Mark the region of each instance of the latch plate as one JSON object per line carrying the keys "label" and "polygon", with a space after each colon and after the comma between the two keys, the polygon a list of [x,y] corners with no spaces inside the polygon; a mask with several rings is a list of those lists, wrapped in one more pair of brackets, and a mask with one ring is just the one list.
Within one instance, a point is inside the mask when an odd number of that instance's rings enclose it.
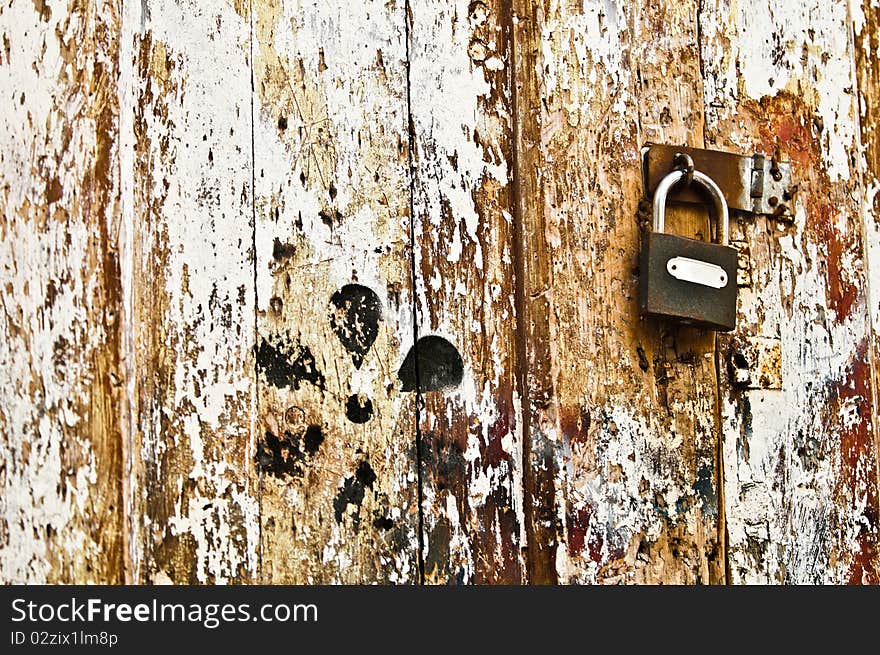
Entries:
{"label": "latch plate", "polygon": [[[660,181],[673,169],[676,153],[690,154],[695,168],[713,179],[723,192],[729,208],[741,211],[772,216],[781,219],[791,219],[791,203],[796,187],[792,184],[790,163],[776,161],[761,154],[748,157],[726,152],[669,145],[649,144],[642,149],[644,182],[646,197],[650,198]],[[691,188],[669,191],[669,202],[705,204],[706,200]]]}

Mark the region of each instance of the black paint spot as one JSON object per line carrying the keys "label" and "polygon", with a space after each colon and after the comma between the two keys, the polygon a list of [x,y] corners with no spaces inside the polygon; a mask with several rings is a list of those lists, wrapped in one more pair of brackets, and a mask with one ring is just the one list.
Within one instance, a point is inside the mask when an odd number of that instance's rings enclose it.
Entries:
{"label": "black paint spot", "polygon": [[366,423],[372,417],[373,411],[373,406],[370,398],[356,394],[348,397],[346,404],[346,416],[352,422],[358,424]]}
{"label": "black paint spot", "polygon": [[275,260],[280,260],[288,258],[294,255],[296,251],[296,247],[292,244],[288,243],[283,243],[276,237],[273,242],[273,250],[272,255]]}
{"label": "black paint spot", "polygon": [[[741,434],[745,443],[745,448],[748,449],[748,446],[753,436],[753,417],[750,399],[747,395],[743,395],[740,414],[741,418]],[[748,460],[749,456],[748,450],[745,451],[743,459]]]}
{"label": "black paint spot", "polygon": [[374,471],[365,459],[359,464],[354,476],[347,478],[333,502],[336,522],[341,523],[348,505],[354,505],[357,509],[354,518],[354,524],[356,531],[359,524],[359,510],[364,498],[366,489],[372,487],[377,478]]}
{"label": "black paint spot", "polygon": [[[403,391],[434,391],[455,388],[461,383],[463,376],[463,361],[455,346],[442,337],[431,335],[419,339],[416,344],[407,354],[398,372]],[[418,381],[416,377],[416,358],[418,362]]]}
{"label": "black paint spot", "polygon": [[335,309],[330,316],[331,326],[342,344],[351,353],[354,366],[359,369],[367,353],[378,335],[378,323],[381,319],[381,303],[376,293],[367,287],[357,284],[347,284],[334,293],[330,301]]}
{"label": "black paint spot", "polygon": [[305,433],[304,440],[304,450],[310,455],[314,455],[318,450],[324,440],[321,426],[317,425],[309,425]]}
{"label": "black paint spot", "polygon": [[717,498],[714,487],[713,474],[713,469],[709,466],[704,464],[700,468],[697,475],[697,479],[692,486],[694,490],[699,496],[702,502],[702,510],[704,515],[709,517],[717,515]]}
{"label": "black paint spot", "polygon": [[377,477],[368,462],[365,460],[359,464],[356,474],[357,481],[362,485],[371,488]]}
{"label": "black paint spot", "polygon": [[258,446],[255,459],[259,469],[276,477],[302,477],[305,461],[316,453],[323,440],[322,430],[320,425],[309,425],[303,437],[286,430],[284,436],[280,438],[271,432],[266,431],[264,439]]}
{"label": "black paint spot", "polygon": [[727,362],[728,374],[732,386],[738,388],[743,388],[748,387],[751,382],[750,364],[745,354],[734,345],[731,349],[731,352]]}
{"label": "black paint spot", "polygon": [[640,344],[637,348],[637,352],[639,367],[643,372],[647,372],[649,367],[649,363],[647,359],[645,351]]}
{"label": "black paint spot", "polygon": [[315,359],[309,348],[297,343],[292,343],[280,341],[276,346],[266,340],[262,340],[256,352],[256,364],[258,369],[264,373],[268,383],[276,387],[282,388],[291,386],[295,389],[299,389],[301,382],[306,381],[311,383],[323,391],[325,387],[325,379],[323,375],[317,368]]}
{"label": "black paint spot", "polygon": [[393,520],[387,517],[379,516],[373,520],[373,527],[386,531],[391,529],[395,526]]}
{"label": "black paint spot", "polygon": [[286,130],[288,126],[288,122],[286,116],[280,116],[278,120],[278,126],[279,130]]}
{"label": "black paint spot", "polygon": [[329,210],[322,210],[318,212],[320,220],[326,225],[332,229],[335,224],[339,224],[342,222],[343,216],[339,210],[327,211]]}

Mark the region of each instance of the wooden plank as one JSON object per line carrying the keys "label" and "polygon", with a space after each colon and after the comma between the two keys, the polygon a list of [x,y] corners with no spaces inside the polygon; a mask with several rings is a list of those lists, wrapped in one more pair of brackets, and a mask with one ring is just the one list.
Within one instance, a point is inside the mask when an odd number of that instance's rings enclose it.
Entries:
{"label": "wooden plank", "polygon": [[520,411],[516,388],[514,275],[513,161],[510,14],[505,1],[411,2],[410,68],[409,73],[413,135],[413,203],[419,348],[416,352],[420,406],[419,421],[423,488],[425,579],[434,583],[520,583],[522,576],[520,529],[522,524]]}
{"label": "wooden plank", "polygon": [[90,582],[117,583],[123,581],[121,394],[120,330],[121,302],[120,266],[116,244],[119,226],[117,136],[119,107],[114,86],[118,69],[120,16],[114,3],[15,3],[0,7],[0,86],[3,90],[3,111],[0,120],[0,266],[3,282],[0,286],[0,543],[0,577],[5,583]]}
{"label": "wooden plank", "polygon": [[262,581],[310,583],[418,582],[418,496],[412,396],[402,393],[396,373],[412,340],[412,313],[406,77],[405,11],[403,3],[334,1],[283,3],[265,0],[254,4],[255,141],[259,420],[258,458],[261,490]]}
{"label": "wooden plank", "polygon": [[[714,582],[723,580],[723,557],[718,538],[714,344],[712,335],[638,319],[636,293],[639,242],[640,146],[647,141],[702,146],[703,118],[695,2],[627,4],[552,2],[540,7],[516,1],[515,48],[521,56],[516,70],[518,172],[521,182],[519,210],[523,224],[523,304],[520,324],[525,332],[528,394],[524,399],[526,498],[530,582]],[[675,213],[669,227],[687,236],[709,234],[706,213]]]}
{"label": "wooden plank", "polygon": [[[852,5],[850,19],[853,24],[853,31],[859,110],[860,141],[863,155],[862,188],[866,196],[863,206],[863,233],[866,262],[867,296],[868,312],[872,330],[871,351],[872,377],[872,408],[876,458],[880,459],[880,357],[880,56],[880,5],[874,0],[864,0],[860,6]],[[880,477],[880,465],[876,465],[875,469]]]}
{"label": "wooden plank", "polygon": [[134,150],[128,161],[132,178],[130,218],[132,226],[128,316],[131,331],[132,417],[132,579],[139,581],[190,583],[246,582],[256,579],[258,561],[259,511],[254,479],[254,278],[252,200],[250,20],[225,2],[151,0],[128,10],[128,21],[136,21],[135,61],[129,99]]}
{"label": "wooden plank", "polygon": [[[878,522],[877,466],[872,424],[871,348],[860,199],[866,194],[859,173],[859,132],[851,28],[846,4],[809,1],[800,3],[753,2],[746,6],[721,1],[703,2],[699,19],[707,111],[708,146],[747,153],[757,150],[791,161],[798,186],[793,223],[745,216],[734,222],[733,236],[748,249],[746,284],[740,291],[740,322],[736,332],[719,340],[720,365],[731,370],[720,375],[724,448],[723,452],[730,580],[734,582],[815,583],[878,583]],[[758,341],[760,351],[777,351],[776,357],[748,357]],[[763,376],[757,360],[777,372]]]}
{"label": "wooden plank", "polygon": [[[149,0],[141,3],[9,3],[0,10],[0,77],[7,95],[2,127],[0,374],[0,577],[7,582],[602,582],[879,582],[877,400],[880,312],[880,139],[877,135],[879,9],[870,1],[857,5],[702,2],[662,3],[500,2],[255,2]],[[765,152],[791,161],[798,186],[793,222],[737,214],[732,228],[741,256],[740,324],[735,334],[719,336],[638,319],[635,298],[640,208],[639,147],[647,141]],[[704,211],[672,208],[669,228],[690,236],[709,234]]]}

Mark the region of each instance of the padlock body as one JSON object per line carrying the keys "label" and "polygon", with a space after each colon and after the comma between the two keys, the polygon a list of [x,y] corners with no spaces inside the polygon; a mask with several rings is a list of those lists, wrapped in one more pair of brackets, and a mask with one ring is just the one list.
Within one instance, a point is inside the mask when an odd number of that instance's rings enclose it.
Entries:
{"label": "padlock body", "polygon": [[[640,307],[642,315],[658,316],[675,322],[721,331],[729,331],[735,329],[737,304],[737,250],[731,247],[664,233],[646,233],[643,239],[640,261],[640,281],[639,285]],[[718,266],[726,273],[727,283],[721,289],[674,277],[667,268],[669,260],[680,257],[706,262]]]}

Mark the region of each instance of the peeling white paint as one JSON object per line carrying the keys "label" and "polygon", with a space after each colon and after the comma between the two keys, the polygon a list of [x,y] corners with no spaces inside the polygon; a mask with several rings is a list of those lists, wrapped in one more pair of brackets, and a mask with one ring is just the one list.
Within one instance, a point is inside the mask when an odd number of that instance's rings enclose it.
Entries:
{"label": "peeling white paint", "polygon": [[[731,582],[835,583],[848,580],[851,555],[858,553],[861,510],[847,503],[842,493],[864,494],[865,490],[851,489],[838,446],[844,433],[858,429],[866,419],[855,412],[857,405],[872,402],[871,398],[838,399],[834,390],[846,385],[850,370],[869,334],[861,289],[865,288],[858,221],[860,203],[835,201],[829,227],[844,246],[836,261],[829,262],[833,245],[807,231],[824,217],[808,214],[808,194],[828,195],[827,189],[810,189],[808,167],[795,166],[807,194],[797,201],[793,227],[770,238],[763,219],[745,224],[744,232],[751,244],[752,288],[741,289],[739,333],[781,337],[782,389],[723,393],[724,474]],[[849,155],[857,149],[858,135],[851,36],[847,6],[841,3],[768,4],[761,2],[727,12],[725,3],[705,4],[701,18],[708,99],[725,99],[714,105],[709,122],[714,130],[734,116],[738,104],[789,90],[815,111],[806,129],[821,145],[821,166],[833,185],[854,184]],[[844,284],[858,291],[847,315],[839,315],[829,301],[831,265]],[[745,145],[754,135],[740,122],[742,134],[718,135]],[[851,186],[841,190],[835,198],[858,198]],[[717,44],[730,40],[730,53],[722,53]]]}
{"label": "peeling white paint", "polygon": [[[142,113],[150,151],[138,155],[151,164],[149,180],[142,180],[160,202],[156,237],[165,245],[164,291],[170,300],[164,327],[174,354],[172,394],[161,409],[180,433],[161,434],[158,420],[140,426],[144,456],[158,464],[171,435],[176,448],[187,448],[191,463],[188,471],[158,471],[159,475],[183,475],[193,484],[183,507],[179,496],[176,516],[167,517],[172,534],[185,533],[195,541],[195,574],[198,581],[222,582],[256,575],[259,522],[257,502],[249,488],[251,465],[252,364],[254,305],[251,203],[250,24],[224,3],[197,4],[159,1],[149,2],[148,13],[142,16],[143,33],[174,62],[166,77],[141,80],[144,90],[168,113],[161,115],[149,107]],[[137,207],[135,220],[144,221],[147,207]],[[233,459],[233,452],[243,453],[240,460]],[[177,91],[167,98],[168,87]]]}
{"label": "peeling white paint", "polygon": [[[262,573],[265,582],[413,582],[418,545],[414,449],[414,408],[400,392],[396,373],[412,343],[413,326],[409,252],[409,173],[407,157],[406,50],[403,4],[376,1],[354,4],[336,1],[258,5],[255,15],[255,134],[257,299],[259,339],[278,338],[308,348],[326,381],[323,392],[308,383],[278,389],[260,378],[260,434],[291,406],[302,408],[307,423],[322,426],[324,440],[314,457],[304,462],[302,477],[263,475],[263,561],[281,559]],[[330,326],[331,298],[343,286],[354,283],[367,287],[378,296],[382,314],[377,337],[358,367]],[[372,400],[373,414],[367,423],[355,424],[345,417],[346,399],[355,392]],[[361,504],[346,503],[344,493],[365,461],[377,478],[364,488]],[[276,240],[291,247],[291,255],[277,261],[273,255]],[[386,532],[373,522],[390,516],[394,527]],[[314,540],[327,542],[319,558],[314,556]],[[296,503],[287,502],[295,488]]]}
{"label": "peeling white paint", "polygon": [[[101,385],[109,373],[97,364],[111,337],[104,329],[106,316],[115,309],[99,305],[105,289],[94,232],[104,223],[110,236],[114,229],[112,199],[107,197],[108,206],[86,206],[97,188],[81,188],[83,176],[95,166],[99,110],[87,93],[99,66],[114,71],[113,51],[96,44],[90,51],[69,52],[69,44],[93,34],[98,18],[92,13],[70,21],[66,2],[50,2],[42,14],[32,4],[16,3],[0,8],[0,27],[7,49],[0,68],[0,85],[10,93],[0,125],[3,153],[0,174],[5,183],[0,198],[3,234],[0,263],[5,283],[0,293],[0,399],[0,426],[3,436],[0,453],[5,465],[0,481],[0,572],[5,582],[38,583],[56,580],[98,581],[113,572],[103,570],[105,554],[101,541],[93,538],[89,526],[105,508],[93,500],[103,491],[112,498],[113,482],[97,477],[101,425],[84,423],[91,400],[101,403]],[[102,18],[112,25],[117,18],[111,9],[101,6]],[[119,185],[112,170],[109,184]]]}

